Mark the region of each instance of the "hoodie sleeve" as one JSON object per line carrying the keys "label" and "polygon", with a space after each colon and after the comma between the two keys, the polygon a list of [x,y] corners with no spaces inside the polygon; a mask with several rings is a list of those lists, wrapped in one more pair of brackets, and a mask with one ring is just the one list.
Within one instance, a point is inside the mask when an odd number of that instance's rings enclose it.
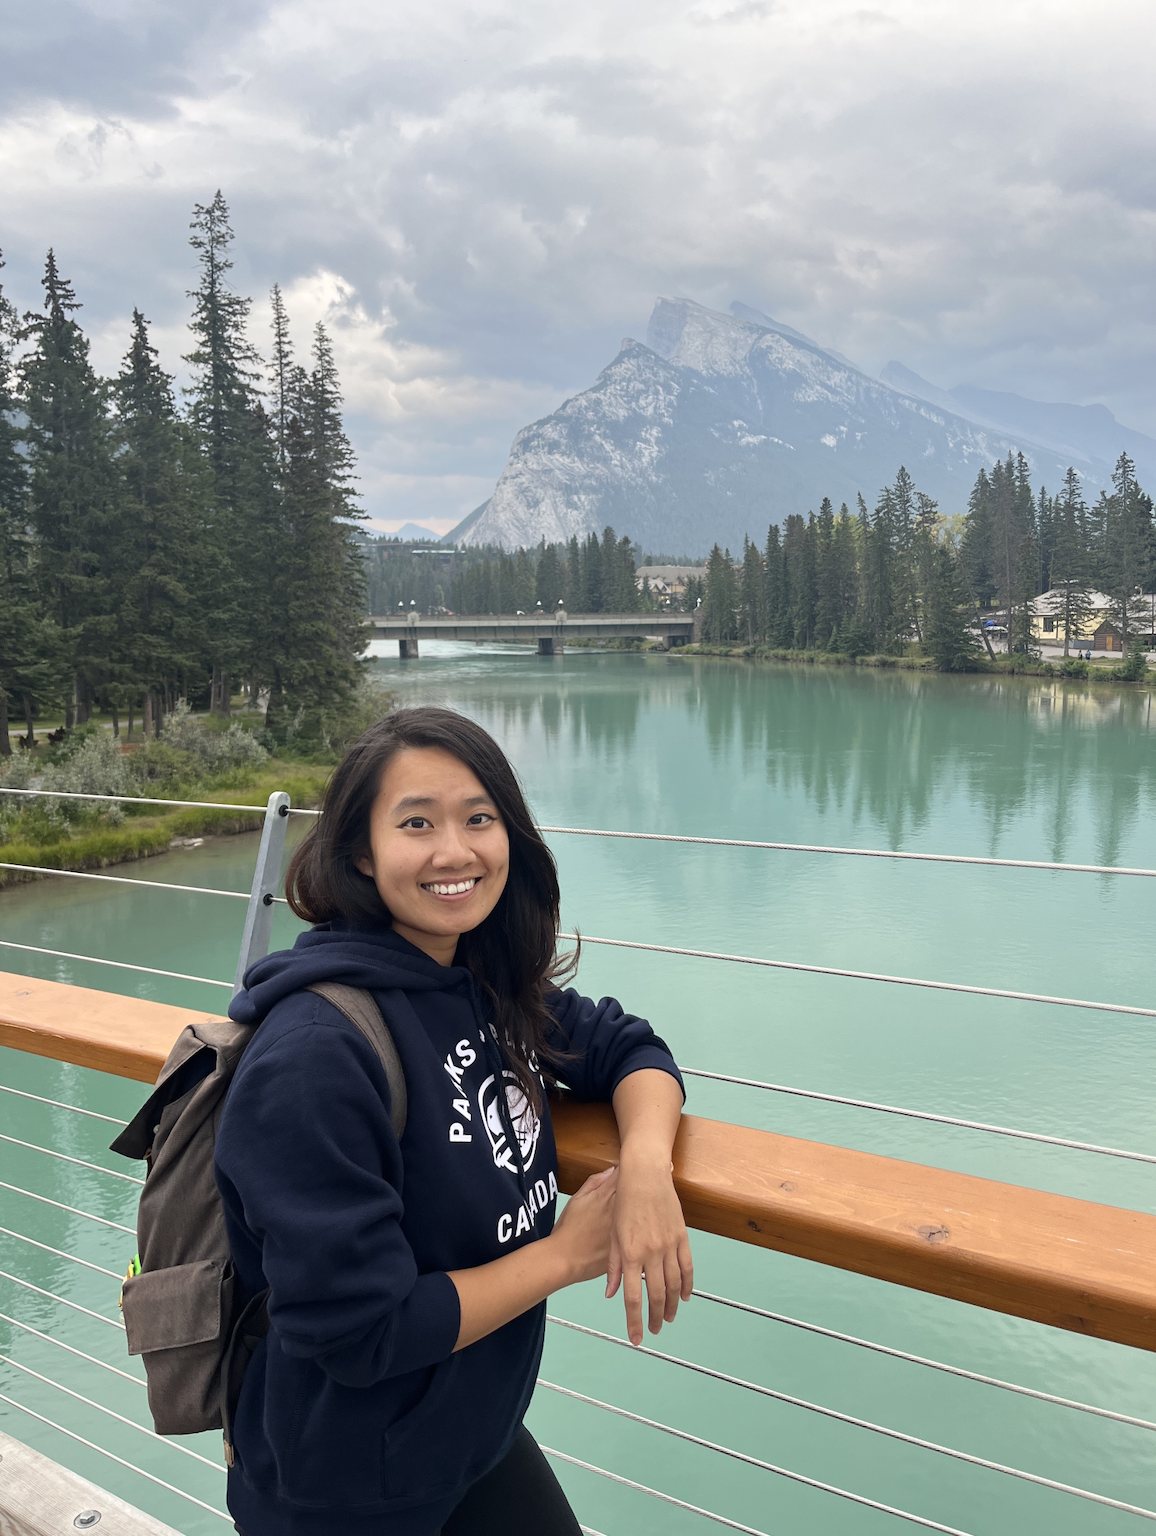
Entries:
{"label": "hoodie sleeve", "polygon": [[229,1091],[216,1146],[217,1175],[228,1216],[243,1223],[260,1248],[262,1270],[270,1290],[267,1312],[286,1355],[313,1360],[342,1385],[361,1387],[437,1363],[452,1354],[460,1328],[459,1294],[445,1271],[419,1275],[413,1253],[401,1229],[401,1155],[388,1118],[388,1088],[378,1056],[353,1026],[318,1020],[316,1014],[330,1005],[318,1002],[311,1021],[276,1033],[266,1048],[248,1053]]}
{"label": "hoodie sleeve", "polygon": [[668,1046],[658,1037],[646,1020],[626,1014],[614,998],[604,998],[596,1003],[570,988],[549,993],[547,1001],[556,1023],[551,1043],[562,1055],[562,1059],[548,1064],[555,1078],[582,1100],[609,1102],[621,1080],[632,1073],[646,1068],[667,1071],[683,1088],[682,1079]]}

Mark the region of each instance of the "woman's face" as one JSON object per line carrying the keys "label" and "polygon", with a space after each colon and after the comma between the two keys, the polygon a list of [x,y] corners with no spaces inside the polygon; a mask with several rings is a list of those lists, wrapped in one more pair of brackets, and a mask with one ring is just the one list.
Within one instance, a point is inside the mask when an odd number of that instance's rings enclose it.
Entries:
{"label": "woman's face", "polygon": [[408,748],[398,751],[388,763],[370,813],[369,852],[355,860],[358,870],[372,879],[392,917],[394,930],[441,964],[451,965],[459,935],[478,927],[493,909],[503,892],[509,872],[509,838],[492,799],[469,768],[449,752],[436,748]]}

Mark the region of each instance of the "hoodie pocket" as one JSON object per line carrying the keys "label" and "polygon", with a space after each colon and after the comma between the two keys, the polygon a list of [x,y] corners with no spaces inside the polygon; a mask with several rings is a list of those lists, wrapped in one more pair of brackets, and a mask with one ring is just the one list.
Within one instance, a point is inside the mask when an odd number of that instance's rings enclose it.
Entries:
{"label": "hoodie pocket", "polygon": [[383,1463],[382,1496],[386,1501],[420,1502],[436,1496],[442,1490],[456,1487],[469,1454],[469,1448],[455,1448],[440,1436],[431,1437],[424,1433],[446,1399],[456,1377],[460,1354],[455,1354],[434,1368],[429,1384],[417,1402],[387,1429],[383,1438]]}

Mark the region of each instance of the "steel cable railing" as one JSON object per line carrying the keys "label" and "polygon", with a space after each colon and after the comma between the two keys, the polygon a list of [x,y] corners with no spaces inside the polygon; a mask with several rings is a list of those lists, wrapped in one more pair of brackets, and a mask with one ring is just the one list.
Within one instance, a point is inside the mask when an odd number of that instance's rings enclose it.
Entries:
{"label": "steel cable railing", "polygon": [[952,1365],[836,1330],[695,1288],[692,1296],[832,1340],[849,1344],[893,1358],[932,1369],[964,1379],[1141,1429],[1156,1432],[1156,1422],[1117,1412]]}
{"label": "steel cable railing", "polygon": [[643,1426],[661,1431],[683,1441],[720,1454],[792,1481],[949,1536],[969,1536],[957,1528],[867,1497],[709,1440],[559,1385],[539,1377],[537,1385],[579,1402],[596,1407]]}
{"label": "steel cable railing", "polygon": [[264,816],[265,805],[244,805],[151,797],[23,788],[12,788],[0,786],[0,794],[33,796],[42,798],[156,806],[167,806],[185,808],[202,808],[211,810],[243,812],[251,815]]}
{"label": "steel cable railing", "polygon": [[[1149,868],[908,851],[857,848],[834,845],[826,845],[556,826],[538,824],[538,831],[545,834],[584,836],[623,840],[663,842],[675,844],[745,848],[759,850],[920,862],[943,863],[1059,872],[1156,878],[1156,869]],[[260,806],[129,796],[0,787],[0,793],[50,798],[226,810],[261,814],[264,808]],[[283,814],[291,816],[319,817],[321,812],[313,808],[287,807]]]}
{"label": "steel cable railing", "polygon": [[4,869],[47,876],[60,876],[77,879],[178,892],[248,900],[249,892],[224,891],[216,889],[125,877],[117,877],[86,872],[4,862],[0,862],[0,869]]}
{"label": "steel cable railing", "polygon": [[761,1089],[773,1092],[953,1126],[1151,1164],[1156,1164],[1156,1155],[1141,1153],[951,1116],[889,1105],[726,1074],[679,1066],[682,1075]]}
{"label": "steel cable railing", "polygon": [[116,1171],[92,1163],[0,1132],[0,1140],[19,1147],[64,1161],[92,1172],[96,1172],[140,1187],[144,1185],[145,1180]]}
{"label": "steel cable railing", "polygon": [[120,1320],[107,1317],[69,1299],[47,1290],[0,1268],[0,1278],[8,1281],[38,1294],[42,1297],[82,1313],[93,1319],[124,1332],[124,1324]]}
{"label": "steel cable railing", "polygon": [[615,1473],[571,1455],[543,1444],[539,1446],[544,1455],[642,1493],[682,1510],[702,1517],[748,1536],[767,1536],[755,1528]]}
{"label": "steel cable railing", "polygon": [[106,1218],[76,1208],[15,1185],[0,1180],[0,1187],[88,1220],[105,1225],[135,1238],[136,1234],[135,1230]]}
{"label": "steel cable railing", "polygon": [[45,1425],[168,1491],[209,1512],[233,1524],[232,1516],[223,1511],[112,1452],[12,1398],[0,1391],[0,1400],[12,1407]]}
{"label": "steel cable railing", "polygon": [[592,1328],[550,1315],[549,1321],[579,1333],[631,1350],[637,1355],[643,1355],[746,1390],[790,1407],[800,1408],[836,1422],[874,1433],[918,1449],[930,1451],[948,1458],[1096,1503],[1156,1520],[1156,1511],[1151,1511],[1005,1464],[897,1430],[742,1378],[641,1345],[633,1345],[628,1341]]}
{"label": "steel cable railing", "polygon": [[[1156,1512],[1048,1478],[947,1448],[827,1409],[817,1409],[815,1405],[734,1378],[735,1383],[796,1406],[808,1408],[853,1426],[876,1431],[919,1448],[930,1449],[982,1468],[1008,1474],[1028,1483],[1151,1520],[1156,1521]],[[802,1482],[800,1475],[733,1448],[727,1447],[554,1383],[539,1377],[537,1384],[562,1395],[733,1458]],[[931,1528],[944,1531],[953,1529],[840,1489],[842,1496]],[[628,1348],[639,1349],[627,1342],[606,1336]],[[691,1366],[717,1378],[721,1373]],[[686,1365],[690,1363],[663,1356],[674,1363]],[[828,1485],[826,1491],[837,1491]]]}
{"label": "steel cable railing", "polygon": [[[1049,871],[1149,877],[1156,877],[1156,869],[977,856],[856,848],[837,846],[719,838],[539,825],[537,830],[542,833],[725,847],[921,862],[942,863]],[[294,814],[318,815],[318,812],[299,811]]]}
{"label": "steel cable railing", "polygon": [[231,983],[130,963],[77,954],[0,939],[0,947],[65,959],[77,962],[88,963],[172,979],[232,989]]}
{"label": "steel cable railing", "polygon": [[39,1372],[7,1355],[0,1352],[0,1361],[104,1415],[186,1456],[222,1473],[226,1471],[224,1465],[215,1462],[188,1447],[161,1436],[156,1431],[141,1424]]}
{"label": "steel cable railing", "polygon": [[147,1388],[147,1380],[137,1377],[72,1346],[52,1337],[5,1313],[0,1310],[0,1320],[53,1346],[63,1350],[83,1360],[142,1388]]}
{"label": "steel cable railing", "polygon": [[567,941],[635,950],[748,965],[759,967],[943,991],[1146,1017],[1156,1018],[1156,1009],[958,983],[901,976],[742,955],[569,933],[563,933],[558,936]]}
{"label": "steel cable railing", "polygon": [[123,1279],[122,1275],[90,1261],[51,1246],[22,1233],[0,1226],[0,1234],[29,1245],[34,1246],[57,1257],[93,1270],[112,1279],[119,1284]]}
{"label": "steel cable railing", "polygon": [[66,1111],[102,1121],[120,1127],[123,1122],[115,1117],[104,1115],[79,1106],[75,1106],[0,1084],[0,1091]]}

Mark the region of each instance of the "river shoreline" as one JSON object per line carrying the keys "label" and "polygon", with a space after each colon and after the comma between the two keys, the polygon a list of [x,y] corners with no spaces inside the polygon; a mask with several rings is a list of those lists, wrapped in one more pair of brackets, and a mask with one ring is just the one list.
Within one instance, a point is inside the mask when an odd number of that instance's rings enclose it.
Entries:
{"label": "river shoreline", "polygon": [[[303,773],[299,770],[282,774],[263,773],[258,782],[243,789],[206,791],[205,804],[175,808],[156,816],[132,814],[121,826],[98,827],[50,844],[0,843],[0,863],[86,873],[167,853],[177,840],[211,835],[227,837],[260,829],[268,796],[279,789],[288,793],[294,807],[315,808],[321,801],[329,773]],[[0,868],[0,890],[50,877],[28,870]],[[209,802],[219,800],[230,806],[253,804],[253,815],[232,809],[214,810]]]}

